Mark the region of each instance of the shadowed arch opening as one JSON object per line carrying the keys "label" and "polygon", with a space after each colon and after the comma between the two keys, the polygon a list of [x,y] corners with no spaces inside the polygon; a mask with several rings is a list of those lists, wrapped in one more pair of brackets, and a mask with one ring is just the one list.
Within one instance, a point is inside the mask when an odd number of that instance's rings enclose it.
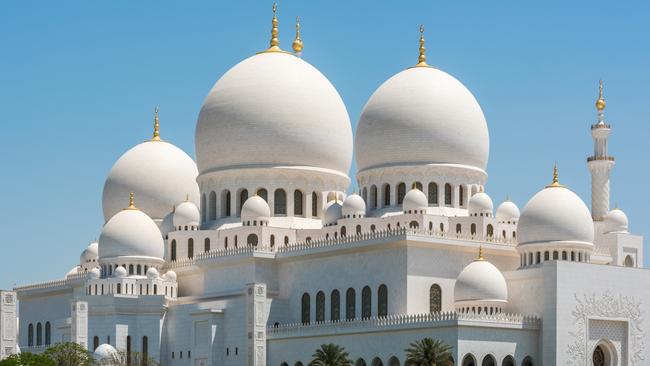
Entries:
{"label": "shadowed arch opening", "polygon": [[496,359],[491,355],[489,354],[485,356],[482,361],[481,366],[496,366]]}
{"label": "shadowed arch opening", "polygon": [[461,365],[464,366],[476,366],[476,362],[474,357],[472,354],[468,354],[464,356]]}
{"label": "shadowed arch opening", "polygon": [[516,366],[515,363],[514,357],[510,355],[509,355],[505,357],[502,362],[502,366]]}
{"label": "shadowed arch opening", "polygon": [[400,362],[396,356],[393,356],[389,359],[388,366],[400,366]]}

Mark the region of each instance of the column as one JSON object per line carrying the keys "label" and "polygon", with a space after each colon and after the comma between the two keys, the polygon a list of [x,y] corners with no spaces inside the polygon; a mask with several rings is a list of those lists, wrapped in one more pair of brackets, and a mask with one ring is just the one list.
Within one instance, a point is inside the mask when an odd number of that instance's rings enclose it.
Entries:
{"label": "column", "polygon": [[248,366],[264,366],[266,362],[266,314],[265,310],[266,298],[266,284],[262,283],[247,284],[247,295],[246,299],[247,305],[247,326],[246,326],[248,346],[247,352]]}
{"label": "column", "polygon": [[16,353],[17,338],[16,319],[16,293],[11,291],[0,291],[0,361]]}

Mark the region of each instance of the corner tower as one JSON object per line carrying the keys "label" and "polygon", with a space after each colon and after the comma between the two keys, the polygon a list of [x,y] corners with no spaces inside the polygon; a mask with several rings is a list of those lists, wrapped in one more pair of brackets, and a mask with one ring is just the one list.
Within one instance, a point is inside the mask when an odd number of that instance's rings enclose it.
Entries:
{"label": "corner tower", "polygon": [[591,173],[592,179],[592,187],[591,204],[592,218],[596,221],[601,221],[605,215],[609,212],[610,198],[610,173],[615,163],[614,157],[608,154],[608,139],[611,132],[611,127],[605,122],[604,111],[606,104],[603,94],[603,84],[601,79],[599,86],[599,96],[595,104],[598,111],[598,120],[597,124],[591,126],[591,132],[594,143],[594,151],[592,156],[588,157],[588,167]]}

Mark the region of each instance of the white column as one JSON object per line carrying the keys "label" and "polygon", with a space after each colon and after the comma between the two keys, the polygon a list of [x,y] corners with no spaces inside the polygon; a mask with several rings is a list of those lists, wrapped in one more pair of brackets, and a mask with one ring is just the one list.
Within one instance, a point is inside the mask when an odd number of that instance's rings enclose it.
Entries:
{"label": "white column", "polygon": [[247,355],[249,366],[264,366],[266,363],[266,327],[267,319],[265,310],[266,306],[266,285],[262,283],[247,284],[247,294],[246,298],[247,306],[246,326],[248,346]]}
{"label": "white column", "polygon": [[70,341],[78,344],[86,348],[88,347],[87,337],[88,329],[88,303],[84,301],[73,301],[71,304],[71,334]]}
{"label": "white column", "polygon": [[16,326],[17,322],[16,315],[16,293],[11,291],[0,291],[0,361],[16,353],[17,337],[17,331]]}

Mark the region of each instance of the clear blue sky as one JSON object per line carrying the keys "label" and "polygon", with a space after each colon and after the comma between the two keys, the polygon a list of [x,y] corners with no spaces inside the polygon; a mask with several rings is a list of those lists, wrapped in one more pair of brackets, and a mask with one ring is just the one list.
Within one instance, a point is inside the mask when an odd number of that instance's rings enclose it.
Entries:
{"label": "clear blue sky", "polygon": [[[150,137],[153,106],[160,105],[161,135],[194,156],[194,129],[201,103],[216,80],[235,63],[267,47],[271,20],[271,1],[211,2],[172,1],[70,1],[66,2],[4,1],[0,6],[0,138],[2,210],[0,288],[37,281],[61,278],[77,262],[81,250],[100,233],[102,223],[101,196],[104,179],[114,161],[128,148]],[[487,190],[497,204],[508,194],[520,207],[551,179],[553,162],[559,163],[561,180],[589,203],[590,179],[585,160],[592,150],[589,126],[596,121],[595,101],[599,77],[605,79],[606,117],[614,127],[609,150],[617,159],[612,178],[612,200],[628,213],[632,231],[650,237],[647,184],[650,180],[648,154],[643,149],[650,136],[650,47],[650,2],[560,1],[555,2],[433,1],[393,2],[361,1],[281,1],[279,5],[280,37],[283,48],[290,49],[296,15],[301,15],[305,48],[303,58],[325,73],[342,95],[354,126],[368,97],[387,78],[417,61],[418,24],[426,25],[428,61],[458,78],[475,94],[488,120],[491,140]]]}

